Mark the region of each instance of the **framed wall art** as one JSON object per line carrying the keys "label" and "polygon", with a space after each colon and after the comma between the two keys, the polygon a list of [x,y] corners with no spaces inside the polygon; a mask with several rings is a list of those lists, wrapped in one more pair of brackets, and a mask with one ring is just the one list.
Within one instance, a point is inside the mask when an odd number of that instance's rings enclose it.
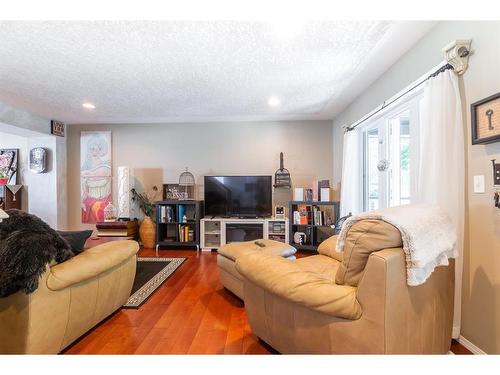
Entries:
{"label": "framed wall art", "polygon": [[472,144],[486,144],[500,141],[500,92],[479,101],[471,104],[471,124]]}
{"label": "framed wall art", "polygon": [[5,181],[5,184],[16,185],[17,183],[18,161],[18,157],[19,149],[0,149],[0,178]]}
{"label": "framed wall art", "polygon": [[58,136],[64,137],[65,135],[65,123],[55,120],[51,120],[51,134]]}
{"label": "framed wall art", "polygon": [[82,223],[95,223],[104,221],[104,209],[112,200],[112,179],[111,148],[111,131],[99,131],[97,132],[81,132],[81,140],[80,149],[81,155],[80,160],[81,190],[81,219]]}

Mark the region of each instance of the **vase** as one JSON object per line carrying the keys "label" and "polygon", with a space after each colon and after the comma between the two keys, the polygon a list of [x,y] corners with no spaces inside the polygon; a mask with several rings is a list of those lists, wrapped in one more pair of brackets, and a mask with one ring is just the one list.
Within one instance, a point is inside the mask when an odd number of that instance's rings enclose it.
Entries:
{"label": "vase", "polygon": [[148,248],[154,248],[156,244],[156,228],[154,223],[149,216],[145,216],[141,224],[139,229],[139,233],[143,247]]}

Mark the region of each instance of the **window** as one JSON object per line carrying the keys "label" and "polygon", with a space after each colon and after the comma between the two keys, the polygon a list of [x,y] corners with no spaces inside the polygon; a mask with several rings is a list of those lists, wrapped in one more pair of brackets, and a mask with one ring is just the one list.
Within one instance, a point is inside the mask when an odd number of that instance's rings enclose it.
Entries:
{"label": "window", "polygon": [[363,168],[363,203],[365,211],[411,203],[411,198],[414,193],[414,185],[416,174],[418,170],[418,131],[420,96],[414,96],[373,119],[362,128],[363,135],[362,140]]}

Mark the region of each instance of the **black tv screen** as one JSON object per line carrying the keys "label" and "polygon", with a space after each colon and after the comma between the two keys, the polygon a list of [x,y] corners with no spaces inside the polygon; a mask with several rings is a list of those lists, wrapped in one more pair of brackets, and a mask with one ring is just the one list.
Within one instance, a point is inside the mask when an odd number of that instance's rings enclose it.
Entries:
{"label": "black tv screen", "polygon": [[210,216],[247,217],[264,217],[272,215],[272,176],[205,176],[204,181],[204,193],[205,215]]}

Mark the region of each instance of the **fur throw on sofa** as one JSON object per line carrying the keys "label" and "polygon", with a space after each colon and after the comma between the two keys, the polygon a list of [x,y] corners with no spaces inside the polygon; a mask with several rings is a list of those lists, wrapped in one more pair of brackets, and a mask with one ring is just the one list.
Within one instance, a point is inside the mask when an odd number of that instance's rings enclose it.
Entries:
{"label": "fur throw on sofa", "polygon": [[61,263],[74,256],[67,241],[48,225],[36,216],[17,210],[7,210],[8,218],[0,222],[0,297],[6,297],[21,290],[28,294],[38,289],[39,278],[45,271],[46,267],[52,260]]}

